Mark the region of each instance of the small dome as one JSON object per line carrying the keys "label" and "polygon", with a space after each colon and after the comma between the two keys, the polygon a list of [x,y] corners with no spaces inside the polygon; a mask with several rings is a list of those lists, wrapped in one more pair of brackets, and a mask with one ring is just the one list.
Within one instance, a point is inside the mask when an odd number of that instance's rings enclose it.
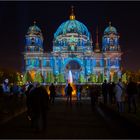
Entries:
{"label": "small dome", "polygon": [[89,36],[90,35],[88,30],[86,26],[82,23],[74,19],[73,20],[69,20],[65,22],[62,23],[58,28],[54,35],[55,38],[60,35],[65,35],[67,33],[77,33],[82,35],[86,35],[88,38]]}
{"label": "small dome", "polygon": [[108,34],[112,33],[117,34],[117,31],[115,27],[111,26],[111,22],[109,22],[109,26],[104,30],[104,34]]}
{"label": "small dome", "polygon": [[36,22],[34,22],[34,25],[29,27],[29,28],[27,33],[30,34],[40,34],[41,33],[41,29],[36,25]]}

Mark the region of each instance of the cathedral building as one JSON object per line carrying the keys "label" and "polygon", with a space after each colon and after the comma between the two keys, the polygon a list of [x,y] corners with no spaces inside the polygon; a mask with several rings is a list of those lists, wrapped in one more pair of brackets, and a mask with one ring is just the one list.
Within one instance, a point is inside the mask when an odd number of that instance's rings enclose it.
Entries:
{"label": "cathedral building", "polygon": [[25,71],[30,73],[33,79],[38,72],[43,78],[43,82],[60,82],[62,83],[67,81],[69,76],[68,77],[69,71],[71,71],[74,83],[97,82],[102,83],[105,79],[108,81],[114,81],[120,77],[121,77],[121,51],[119,41],[119,36],[117,31],[115,27],[113,27],[110,22],[109,25],[104,31],[102,38],[102,45],[103,46],[99,47],[98,36],[98,29],[96,32],[96,39],[95,37],[96,42],[94,45],[92,41],[91,35],[87,27],[81,22],[77,20],[74,14],[73,7],[71,14],[68,20],[62,23],[58,28],[54,34],[52,50],[50,53],[44,52],[43,43],[43,36],[40,28],[34,22],[34,25],[29,27],[28,31],[26,35],[26,39],[24,55],[25,65]]}

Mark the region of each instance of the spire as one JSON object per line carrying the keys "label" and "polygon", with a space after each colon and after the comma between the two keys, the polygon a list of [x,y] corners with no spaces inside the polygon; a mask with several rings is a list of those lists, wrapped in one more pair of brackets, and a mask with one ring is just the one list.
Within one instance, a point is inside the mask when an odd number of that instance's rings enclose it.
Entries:
{"label": "spire", "polygon": [[75,19],[74,10],[74,6],[71,6],[71,11],[70,20],[74,20]]}
{"label": "spire", "polygon": [[97,26],[96,33],[96,43],[95,48],[95,52],[100,52],[99,44],[98,37],[98,28]]}
{"label": "spire", "polygon": [[96,44],[100,44],[98,42],[98,28],[97,26],[96,33]]}

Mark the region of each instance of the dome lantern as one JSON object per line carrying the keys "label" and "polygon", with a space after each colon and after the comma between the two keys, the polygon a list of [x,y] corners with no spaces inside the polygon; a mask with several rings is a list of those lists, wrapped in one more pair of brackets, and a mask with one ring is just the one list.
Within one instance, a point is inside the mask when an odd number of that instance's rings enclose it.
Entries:
{"label": "dome lantern", "polygon": [[70,20],[75,20],[74,10],[74,6],[71,6],[71,11]]}
{"label": "dome lantern", "polygon": [[30,26],[27,33],[30,34],[41,34],[41,29],[36,25],[36,21],[34,21],[32,26]]}
{"label": "dome lantern", "polygon": [[111,25],[111,20],[109,23],[109,26],[105,29],[104,34],[108,34],[112,33],[117,34],[117,32],[116,28]]}

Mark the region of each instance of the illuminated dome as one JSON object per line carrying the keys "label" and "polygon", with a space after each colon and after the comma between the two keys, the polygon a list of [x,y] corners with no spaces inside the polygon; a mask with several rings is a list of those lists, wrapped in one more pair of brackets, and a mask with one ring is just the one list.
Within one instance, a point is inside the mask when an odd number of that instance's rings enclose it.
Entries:
{"label": "illuminated dome", "polygon": [[115,27],[111,26],[111,22],[109,22],[109,26],[104,30],[104,34],[108,34],[112,33],[117,34],[117,31]]}
{"label": "illuminated dome", "polygon": [[90,35],[88,30],[86,26],[82,23],[75,19],[74,10],[73,12],[73,7],[72,5],[72,9],[70,17],[69,17],[70,19],[65,22],[62,23],[58,28],[54,35],[54,39],[55,38],[60,35],[64,35],[68,33],[77,33],[79,35],[84,35],[88,37],[88,39]]}
{"label": "illuminated dome", "polygon": [[41,33],[41,29],[36,25],[36,22],[34,22],[34,25],[29,27],[27,34],[40,34]]}
{"label": "illuminated dome", "polygon": [[87,27],[82,23],[74,19],[75,20],[69,20],[61,24],[58,28],[55,34],[54,33],[54,37],[56,37],[60,35],[64,35],[68,33],[78,33],[80,35],[84,35],[88,37],[89,37],[89,33]]}
{"label": "illuminated dome", "polygon": [[84,51],[92,52],[93,50],[92,46],[92,42],[90,34],[86,26],[82,23],[75,19],[75,16],[73,12],[73,8],[72,6],[72,11],[70,17],[69,15],[69,20],[66,21],[61,24],[58,28],[54,35],[53,46],[53,51],[55,52],[60,51],[67,52],[71,51],[86,52]]}

